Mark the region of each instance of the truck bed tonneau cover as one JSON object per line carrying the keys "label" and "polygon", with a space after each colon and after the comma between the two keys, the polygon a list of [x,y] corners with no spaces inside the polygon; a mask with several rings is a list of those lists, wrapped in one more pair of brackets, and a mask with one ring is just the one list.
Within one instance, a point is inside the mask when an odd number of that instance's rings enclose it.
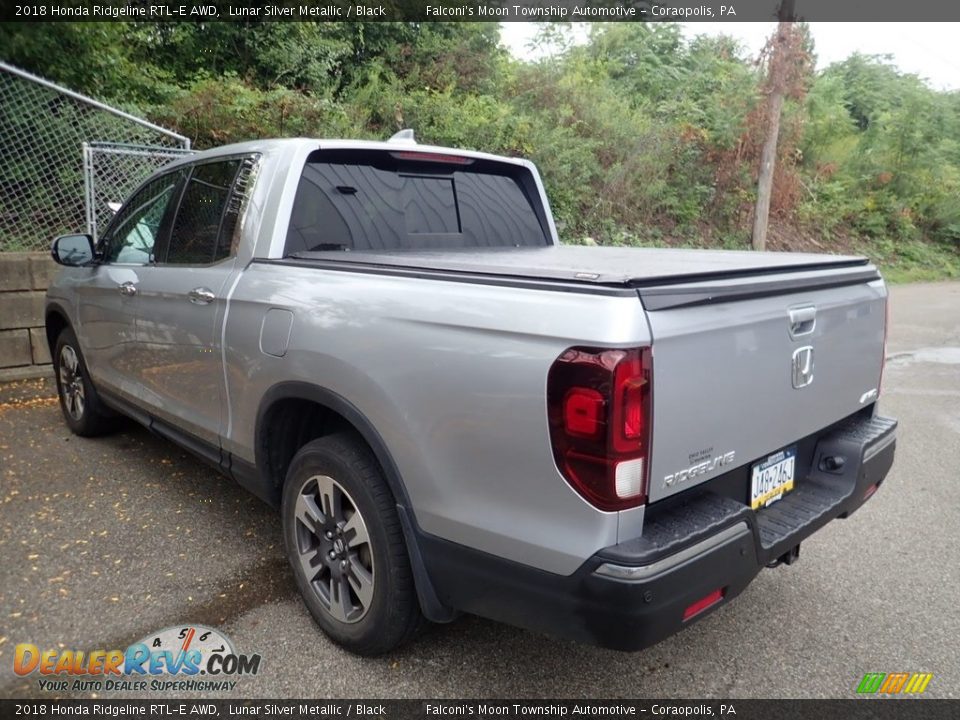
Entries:
{"label": "truck bed tonneau cover", "polygon": [[818,270],[845,270],[846,281],[859,281],[876,276],[876,270],[865,257],[797,253],[557,245],[540,247],[459,248],[440,250],[348,251],[306,251],[297,253],[291,258],[326,266],[343,265],[344,269],[423,272],[496,277],[506,279],[571,283],[597,286],[637,288],[709,281],[714,288],[716,282],[750,277],[807,273]]}

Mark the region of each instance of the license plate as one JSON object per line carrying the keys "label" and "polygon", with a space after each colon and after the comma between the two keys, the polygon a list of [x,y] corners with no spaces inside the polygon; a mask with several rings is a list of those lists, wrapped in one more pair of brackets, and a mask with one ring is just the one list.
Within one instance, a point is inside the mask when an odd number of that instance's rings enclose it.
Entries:
{"label": "license plate", "polygon": [[765,507],[780,499],[794,488],[796,447],[791,447],[780,451],[753,465],[751,471],[751,492],[750,496],[751,508],[755,510]]}

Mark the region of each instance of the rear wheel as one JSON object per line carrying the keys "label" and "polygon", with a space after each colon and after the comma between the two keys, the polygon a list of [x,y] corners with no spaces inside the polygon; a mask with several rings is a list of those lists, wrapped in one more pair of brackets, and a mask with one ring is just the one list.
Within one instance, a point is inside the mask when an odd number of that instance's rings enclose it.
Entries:
{"label": "rear wheel", "polygon": [[283,493],[282,514],[286,552],[305,603],[318,624],[330,638],[350,651],[363,655],[376,655],[391,651],[412,637],[423,622],[418,603],[406,548],[393,497],[370,450],[353,435],[339,434],[311,441],[297,453],[290,465]]}
{"label": "rear wheel", "polygon": [[92,383],[75,335],[71,329],[67,328],[59,334],[54,350],[53,361],[59,399],[64,418],[71,431],[80,436],[94,436],[102,434],[112,428],[112,416],[109,410],[104,407]]}

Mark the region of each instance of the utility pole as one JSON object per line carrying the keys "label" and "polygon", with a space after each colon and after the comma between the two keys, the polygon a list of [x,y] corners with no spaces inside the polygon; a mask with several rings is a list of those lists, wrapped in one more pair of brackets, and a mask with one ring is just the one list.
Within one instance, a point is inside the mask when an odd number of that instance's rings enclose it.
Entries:
{"label": "utility pole", "polygon": [[773,41],[768,71],[768,86],[767,133],[762,150],[753,227],[752,246],[755,250],[765,250],[771,196],[775,167],[781,116],[786,86],[788,55],[793,28],[795,0],[781,0],[778,12],[778,25],[776,35]]}

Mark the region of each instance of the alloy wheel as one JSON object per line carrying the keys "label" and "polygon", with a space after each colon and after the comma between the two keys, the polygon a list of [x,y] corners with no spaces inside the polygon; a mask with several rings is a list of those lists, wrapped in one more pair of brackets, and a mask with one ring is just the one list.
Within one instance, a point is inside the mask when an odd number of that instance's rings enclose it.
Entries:
{"label": "alloy wheel", "polygon": [[298,493],[295,505],[296,517],[295,533],[299,562],[305,578],[331,617],[343,623],[356,623],[367,614],[373,597],[375,571],[367,526],[352,497],[335,479],[325,475],[315,475],[306,480]]}
{"label": "alloy wheel", "polygon": [[60,387],[65,407],[71,418],[77,421],[82,419],[86,404],[86,399],[81,366],[76,351],[69,345],[64,345],[61,349],[59,361],[59,371]]}

